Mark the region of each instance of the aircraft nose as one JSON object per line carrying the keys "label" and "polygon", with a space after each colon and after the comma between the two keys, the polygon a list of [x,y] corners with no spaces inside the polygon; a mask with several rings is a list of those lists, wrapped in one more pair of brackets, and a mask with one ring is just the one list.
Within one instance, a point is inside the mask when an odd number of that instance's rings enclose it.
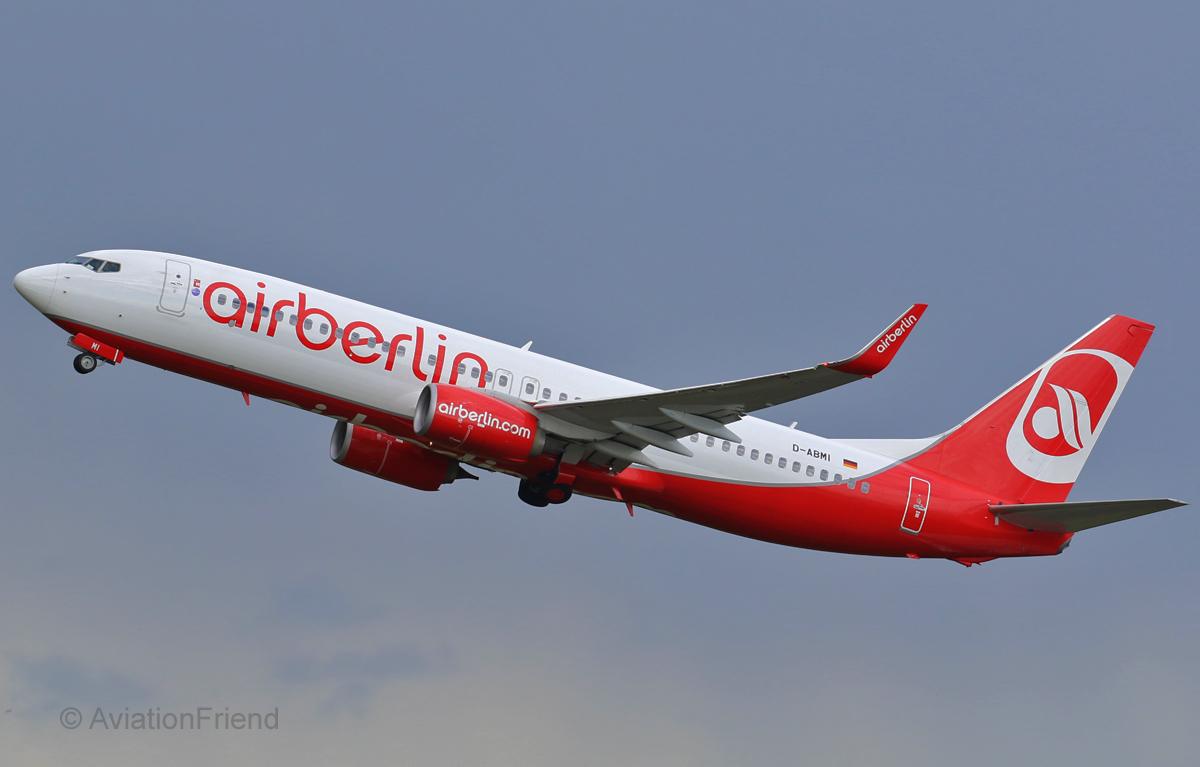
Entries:
{"label": "aircraft nose", "polygon": [[17,291],[31,304],[41,312],[47,313],[52,296],[59,265],[53,264],[27,269],[17,274],[14,280],[14,285]]}

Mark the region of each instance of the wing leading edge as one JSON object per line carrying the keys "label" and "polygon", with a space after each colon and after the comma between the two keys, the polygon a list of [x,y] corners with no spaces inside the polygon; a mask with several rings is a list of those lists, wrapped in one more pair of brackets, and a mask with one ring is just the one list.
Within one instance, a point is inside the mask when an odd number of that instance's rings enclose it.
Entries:
{"label": "wing leading edge", "polygon": [[691,455],[690,451],[675,440],[697,432],[736,442],[741,440],[724,426],[749,413],[829,390],[860,379],[871,377],[885,369],[928,306],[924,304],[914,304],[857,354],[847,359],[806,368],[728,382],[613,398],[536,405],[536,409],[546,428],[570,441],[584,441],[568,433],[570,429],[554,428],[557,420],[609,438],[590,441],[589,446],[603,455],[601,462],[621,468],[630,463],[653,465],[640,451],[650,444],[675,453]]}

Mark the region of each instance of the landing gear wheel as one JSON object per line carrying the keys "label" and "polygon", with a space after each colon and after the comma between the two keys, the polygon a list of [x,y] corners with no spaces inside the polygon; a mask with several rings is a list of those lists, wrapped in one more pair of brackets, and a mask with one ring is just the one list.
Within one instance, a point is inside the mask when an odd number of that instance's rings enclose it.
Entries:
{"label": "landing gear wheel", "polygon": [[81,374],[86,374],[95,370],[99,364],[98,359],[93,355],[86,353],[81,353],[74,359],[73,364],[75,370]]}
{"label": "landing gear wheel", "polygon": [[573,490],[569,485],[561,484],[556,484],[549,487],[544,490],[544,496],[550,504],[561,504],[566,502],[572,496]]}
{"label": "landing gear wheel", "polygon": [[537,507],[544,507],[550,504],[550,500],[546,497],[545,485],[527,480],[521,480],[518,489],[518,497],[527,504]]}

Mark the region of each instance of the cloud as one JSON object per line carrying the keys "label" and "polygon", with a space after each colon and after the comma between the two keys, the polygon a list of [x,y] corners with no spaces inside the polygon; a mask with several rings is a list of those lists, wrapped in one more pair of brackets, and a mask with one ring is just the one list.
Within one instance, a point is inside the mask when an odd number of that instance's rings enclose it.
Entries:
{"label": "cloud", "polygon": [[289,685],[313,686],[322,690],[317,708],[319,713],[330,716],[345,712],[357,717],[364,716],[371,702],[382,687],[393,681],[453,673],[457,669],[453,653],[448,647],[429,651],[410,645],[402,645],[368,652],[344,651],[325,658],[313,656],[301,656],[283,660],[276,668],[276,677]]}
{"label": "cloud", "polygon": [[300,582],[280,587],[273,595],[273,616],[284,623],[311,626],[317,625],[340,626],[360,624],[375,616],[373,611],[355,603],[339,590],[324,584],[313,582]]}
{"label": "cloud", "polygon": [[96,668],[64,656],[48,656],[40,659],[17,658],[11,662],[11,676],[16,685],[16,699],[28,714],[42,714],[60,709],[66,706],[86,707],[95,706],[120,707],[136,707],[148,703],[154,690],[131,675],[111,670]]}

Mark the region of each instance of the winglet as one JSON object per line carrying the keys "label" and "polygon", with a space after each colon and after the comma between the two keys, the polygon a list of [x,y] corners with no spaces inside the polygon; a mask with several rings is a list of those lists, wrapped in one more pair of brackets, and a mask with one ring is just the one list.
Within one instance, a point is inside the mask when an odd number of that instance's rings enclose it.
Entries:
{"label": "winglet", "polygon": [[908,333],[921,317],[928,305],[918,303],[909,308],[883,332],[857,354],[850,358],[838,362],[826,363],[826,366],[840,372],[867,377],[871,377],[886,368],[901,346]]}

